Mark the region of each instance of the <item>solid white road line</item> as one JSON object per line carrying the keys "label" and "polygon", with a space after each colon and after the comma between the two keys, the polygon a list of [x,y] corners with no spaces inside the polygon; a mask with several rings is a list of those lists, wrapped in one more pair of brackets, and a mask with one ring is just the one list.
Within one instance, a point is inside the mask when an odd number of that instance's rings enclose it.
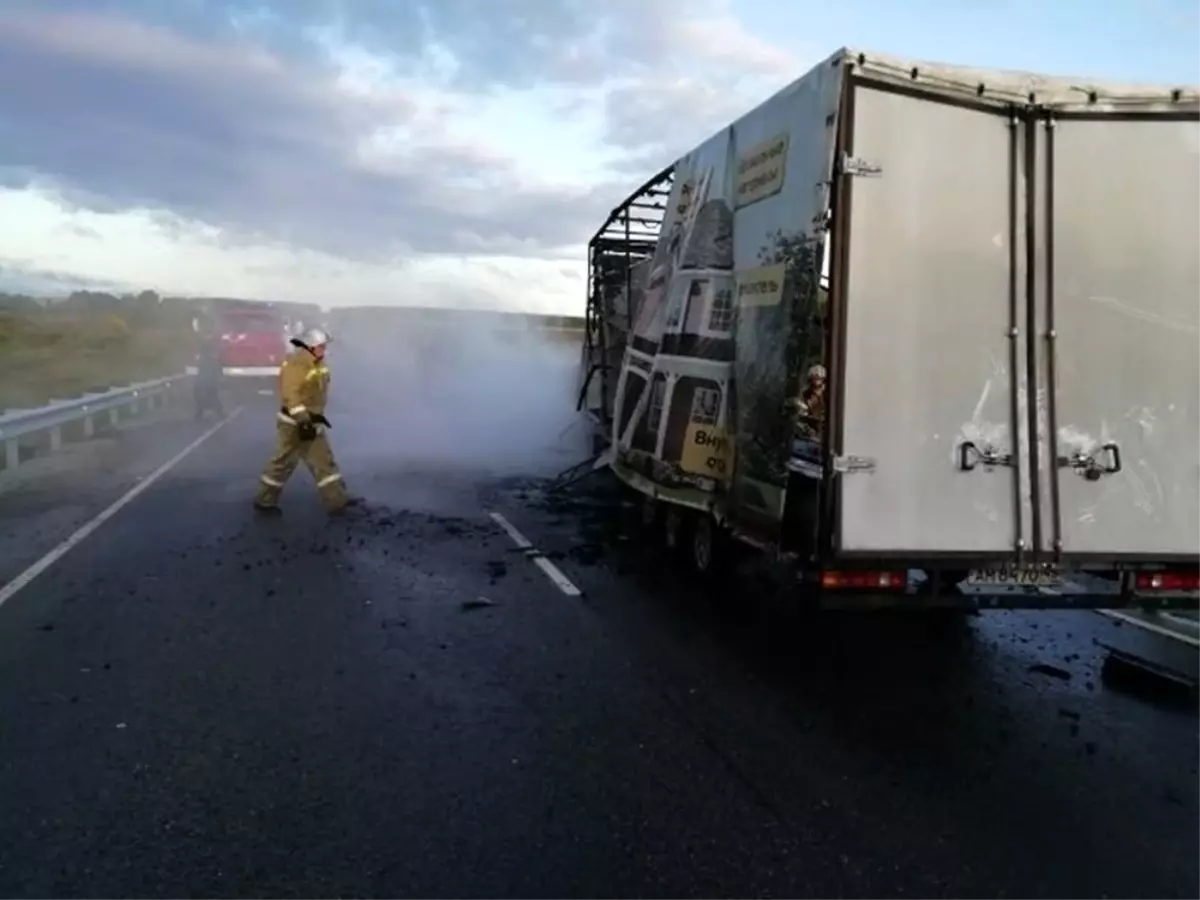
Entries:
{"label": "solid white road line", "polygon": [[581,596],[582,592],[549,560],[544,557],[524,535],[501,514],[497,512],[490,512],[490,516],[509,536],[520,549],[524,551],[533,561],[536,566],[565,594],[569,596]]}
{"label": "solid white road line", "polygon": [[172,458],[145,477],[130,490],[29,567],[0,588],[0,607],[47,570],[73,548],[80,543],[195,450],[222,428],[240,414],[245,407],[237,407],[225,418],[215,424]]}

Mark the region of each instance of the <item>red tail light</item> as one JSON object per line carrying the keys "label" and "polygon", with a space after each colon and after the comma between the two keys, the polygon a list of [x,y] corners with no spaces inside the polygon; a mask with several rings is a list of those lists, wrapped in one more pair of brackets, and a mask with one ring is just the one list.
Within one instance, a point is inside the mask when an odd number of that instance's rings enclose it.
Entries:
{"label": "red tail light", "polygon": [[844,571],[834,570],[821,571],[820,583],[823,588],[832,589],[871,590],[904,590],[907,586],[907,571],[850,570]]}
{"label": "red tail light", "polygon": [[1200,590],[1200,570],[1194,570],[1172,571],[1164,570],[1137,572],[1135,579],[1135,589],[1141,591],[1193,591]]}

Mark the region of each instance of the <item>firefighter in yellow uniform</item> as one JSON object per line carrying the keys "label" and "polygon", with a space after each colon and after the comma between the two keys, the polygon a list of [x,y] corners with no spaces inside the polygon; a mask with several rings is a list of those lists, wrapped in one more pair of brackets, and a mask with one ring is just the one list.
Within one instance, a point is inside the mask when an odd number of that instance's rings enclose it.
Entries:
{"label": "firefighter in yellow uniform", "polygon": [[282,363],[278,384],[281,406],[277,418],[277,447],[260,478],[260,487],[254,501],[255,509],[267,513],[277,513],[281,490],[302,460],[316,481],[319,496],[329,514],[337,514],[358,503],[347,491],[333,455],[326,432],[329,426],[325,415],[331,373],[323,360],[330,337],[322,329],[312,328],[290,342],[296,347]]}

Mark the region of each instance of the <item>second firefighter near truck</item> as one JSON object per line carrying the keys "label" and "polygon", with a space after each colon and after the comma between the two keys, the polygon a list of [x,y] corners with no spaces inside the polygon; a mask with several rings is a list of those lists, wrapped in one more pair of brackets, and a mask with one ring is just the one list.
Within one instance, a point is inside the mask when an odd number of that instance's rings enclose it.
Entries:
{"label": "second firefighter near truck", "polygon": [[260,477],[260,486],[254,501],[255,509],[265,513],[278,513],[281,490],[302,460],[315,480],[319,497],[329,514],[339,514],[357,502],[347,491],[333,454],[328,436],[329,422],[325,417],[330,381],[330,371],[324,360],[330,337],[323,329],[313,328],[290,340],[295,348],[282,363],[278,381],[278,388],[281,405],[276,418],[276,448]]}

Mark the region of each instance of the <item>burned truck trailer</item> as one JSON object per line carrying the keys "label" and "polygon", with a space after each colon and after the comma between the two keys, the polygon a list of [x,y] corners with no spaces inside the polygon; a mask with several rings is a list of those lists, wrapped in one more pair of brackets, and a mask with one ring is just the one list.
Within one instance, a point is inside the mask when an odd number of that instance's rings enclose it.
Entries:
{"label": "burned truck trailer", "polygon": [[646,518],[703,573],[716,567],[734,539],[785,558],[822,602],[1045,607],[1196,606],[1200,540],[1200,265],[1200,94],[1195,87],[1121,85],[922,63],[843,49],[658,174],[615,210],[591,243],[586,344],[579,398],[608,447],[603,458],[620,479],[644,496]]}
{"label": "burned truck trailer", "polygon": [[647,269],[654,255],[671,191],[673,167],[669,167],[645,183],[611,213],[590,241],[588,247],[588,300],[586,309],[580,392],[577,409],[585,411],[591,420],[598,445],[608,444],[612,430],[612,412],[616,404],[616,389],[626,348],[629,344],[646,283]]}

